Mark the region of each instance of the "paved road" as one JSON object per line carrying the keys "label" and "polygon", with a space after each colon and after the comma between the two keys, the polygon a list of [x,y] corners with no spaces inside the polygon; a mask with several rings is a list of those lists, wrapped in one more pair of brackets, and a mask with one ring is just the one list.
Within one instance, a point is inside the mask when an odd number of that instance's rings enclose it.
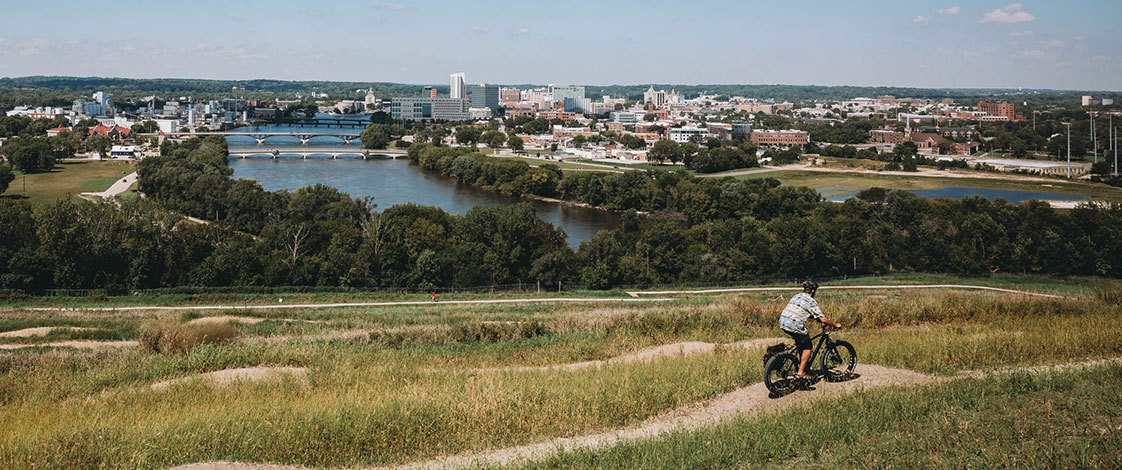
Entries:
{"label": "paved road", "polygon": [[671,298],[523,298],[521,299],[471,300],[427,301],[352,302],[346,303],[298,304],[246,305],[165,306],[145,306],[66,308],[47,307],[27,308],[21,310],[44,311],[136,311],[159,310],[185,311],[218,310],[298,309],[340,308],[351,307],[409,306],[460,305],[487,304],[521,304],[544,303],[622,303],[671,301]]}
{"label": "paved road", "polygon": [[[448,300],[434,303],[430,301],[404,301],[358,302],[305,304],[288,304],[282,303],[263,305],[244,304],[240,305],[164,306],[155,305],[143,306],[70,308],[61,307],[38,307],[21,309],[35,311],[143,311],[154,310],[187,311],[220,310],[304,309],[363,307],[456,305],[497,304],[570,303],[624,303],[673,301],[670,297],[643,298],[639,296],[663,296],[675,294],[699,294],[774,291],[802,291],[797,287],[748,287],[713,289],[648,291],[628,291],[629,298],[525,298],[478,300]],[[981,290],[1062,299],[1066,297],[1057,295],[985,286],[942,284],[930,284],[926,285],[867,285],[845,286],[823,286],[819,289],[858,290],[933,289],[962,289]]]}
{"label": "paved road", "polygon": [[137,182],[138,176],[138,172],[134,172],[114,182],[107,190],[100,192],[92,192],[80,193],[85,196],[93,196],[105,198],[115,196],[127,191],[129,187]]}
{"label": "paved road", "polygon": [[[1061,299],[1066,297],[1057,295],[985,286],[945,284],[928,284],[926,285],[865,285],[843,286],[820,286],[819,289],[855,290],[883,290],[906,289],[961,289],[982,290]],[[631,296],[636,297],[643,295],[697,294],[743,292],[776,291],[802,291],[801,287],[752,287],[748,288],[732,288],[689,290],[643,291],[632,291],[626,292]]]}

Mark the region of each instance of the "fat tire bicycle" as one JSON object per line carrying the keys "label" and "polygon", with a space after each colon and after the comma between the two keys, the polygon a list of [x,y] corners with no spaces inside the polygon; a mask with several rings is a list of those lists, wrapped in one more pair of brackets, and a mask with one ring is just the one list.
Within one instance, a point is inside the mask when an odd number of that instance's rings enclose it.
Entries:
{"label": "fat tire bicycle", "polygon": [[[840,381],[852,376],[857,363],[857,357],[854,347],[848,342],[830,338],[827,328],[824,324],[821,332],[811,338],[811,342],[818,341],[807,364],[806,376],[817,378],[824,378],[828,381]],[[773,395],[782,395],[790,393],[799,387],[801,381],[796,377],[799,368],[800,358],[796,355],[797,349],[794,344],[783,343],[768,347],[763,359],[764,363],[764,384]]]}

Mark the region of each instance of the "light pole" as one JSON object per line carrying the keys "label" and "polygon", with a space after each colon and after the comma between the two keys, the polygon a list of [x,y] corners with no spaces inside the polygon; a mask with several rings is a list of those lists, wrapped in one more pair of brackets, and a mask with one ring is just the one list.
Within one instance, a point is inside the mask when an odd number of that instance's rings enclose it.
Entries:
{"label": "light pole", "polygon": [[1071,142],[1070,135],[1071,123],[1064,123],[1067,127],[1067,178],[1071,179]]}
{"label": "light pole", "polygon": [[1097,163],[1097,143],[1095,139],[1094,113],[1092,111],[1090,114],[1090,127],[1091,127],[1090,131],[1092,143],[1094,163]]}

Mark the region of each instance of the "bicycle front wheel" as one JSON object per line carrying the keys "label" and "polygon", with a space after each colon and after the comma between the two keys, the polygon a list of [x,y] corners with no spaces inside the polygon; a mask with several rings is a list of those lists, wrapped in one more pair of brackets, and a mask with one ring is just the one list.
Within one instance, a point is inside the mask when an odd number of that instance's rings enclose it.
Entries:
{"label": "bicycle front wheel", "polygon": [[794,390],[796,386],[796,381],[795,377],[798,370],[798,362],[795,356],[789,353],[780,353],[769,359],[764,368],[764,381],[765,385],[770,392],[777,394],[785,394]]}
{"label": "bicycle front wheel", "polygon": [[827,377],[834,378],[838,378],[848,376],[854,371],[857,361],[857,359],[854,347],[848,342],[839,340],[828,346],[821,358],[821,366]]}

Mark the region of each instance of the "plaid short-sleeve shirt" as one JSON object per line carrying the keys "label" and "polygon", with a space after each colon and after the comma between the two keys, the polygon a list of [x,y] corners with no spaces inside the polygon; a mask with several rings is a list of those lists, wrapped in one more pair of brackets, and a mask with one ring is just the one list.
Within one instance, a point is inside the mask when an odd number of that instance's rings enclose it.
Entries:
{"label": "plaid short-sleeve shirt", "polygon": [[807,293],[799,293],[791,298],[788,304],[782,312],[779,321],[781,329],[794,333],[808,334],[805,323],[809,318],[814,318],[819,319],[825,317],[817,301]]}

